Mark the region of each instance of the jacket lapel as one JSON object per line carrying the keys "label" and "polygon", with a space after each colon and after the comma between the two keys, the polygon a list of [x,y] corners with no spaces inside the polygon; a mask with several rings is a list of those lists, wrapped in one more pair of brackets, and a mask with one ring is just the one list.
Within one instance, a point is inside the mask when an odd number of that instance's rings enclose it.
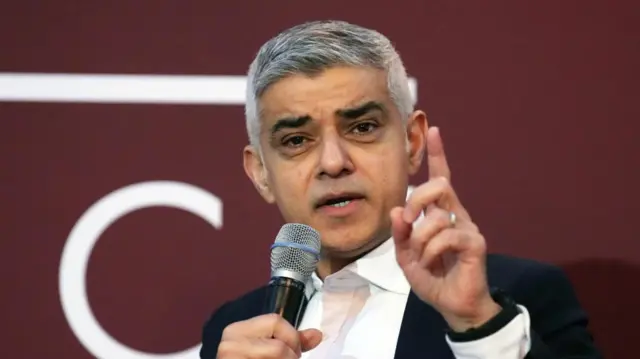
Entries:
{"label": "jacket lapel", "polygon": [[394,359],[413,359],[417,358],[440,359],[455,359],[453,354],[445,339],[447,324],[439,313],[434,309],[420,300],[412,291],[408,298],[398,339],[395,355]]}

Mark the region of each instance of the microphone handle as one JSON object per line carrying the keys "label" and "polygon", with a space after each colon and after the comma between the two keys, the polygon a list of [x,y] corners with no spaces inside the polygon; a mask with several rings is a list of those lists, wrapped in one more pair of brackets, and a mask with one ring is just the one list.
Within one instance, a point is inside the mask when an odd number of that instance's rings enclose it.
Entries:
{"label": "microphone handle", "polygon": [[290,323],[293,327],[297,329],[308,303],[305,293],[305,284],[293,279],[284,277],[275,277],[270,280],[267,290],[267,295],[265,307],[266,313],[277,313]]}

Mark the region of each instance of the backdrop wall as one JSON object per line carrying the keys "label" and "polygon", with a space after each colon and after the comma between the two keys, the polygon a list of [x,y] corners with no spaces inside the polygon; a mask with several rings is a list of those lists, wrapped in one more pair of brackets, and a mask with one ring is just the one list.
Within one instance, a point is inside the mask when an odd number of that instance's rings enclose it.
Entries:
{"label": "backdrop wall", "polygon": [[[640,132],[638,103],[640,11],[635,1],[397,1],[381,9],[368,2],[331,3],[211,2],[137,1],[106,2],[4,2],[0,16],[0,249],[2,358],[195,358],[203,322],[224,301],[268,279],[268,248],[282,223],[277,210],[263,203],[242,171],[241,151],[246,141],[242,106],[243,75],[260,44],[280,30],[308,19],[339,18],[379,29],[394,41],[415,81],[417,103],[441,129],[452,167],[454,184],[489,242],[490,250],[552,262],[565,267],[591,317],[596,339],[610,358],[631,358],[637,336],[640,264],[640,246],[637,235]],[[34,76],[22,76],[32,74],[81,74],[81,78]],[[137,75],[131,78],[83,76],[88,74]],[[426,180],[424,170],[412,184]],[[156,75],[187,75],[166,78]]]}

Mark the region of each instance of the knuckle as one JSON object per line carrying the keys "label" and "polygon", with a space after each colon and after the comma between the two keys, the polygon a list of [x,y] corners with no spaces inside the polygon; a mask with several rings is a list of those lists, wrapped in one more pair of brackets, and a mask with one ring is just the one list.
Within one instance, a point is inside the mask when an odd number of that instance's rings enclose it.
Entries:
{"label": "knuckle", "polygon": [[290,348],[283,342],[278,340],[271,342],[273,343],[270,347],[270,356],[274,358],[284,358],[288,357],[290,350]]}
{"label": "knuckle", "polygon": [[270,314],[270,319],[269,319],[274,331],[277,331],[285,333],[295,332],[295,330],[292,325],[281,316],[281,315],[273,313],[274,314]]}
{"label": "knuckle", "polygon": [[430,243],[430,245],[427,245],[424,250],[424,256],[427,258],[436,256],[438,253],[439,248],[438,247],[437,243]]}
{"label": "knuckle", "polygon": [[274,324],[274,325],[282,318],[276,313],[269,313],[264,315],[264,320]]}
{"label": "knuckle", "polygon": [[426,240],[426,236],[425,236],[420,233],[413,233],[410,237],[409,241],[415,248],[419,248]]}
{"label": "knuckle", "polygon": [[432,184],[428,182],[427,182],[420,185],[413,190],[410,196],[410,199],[417,200],[425,196],[431,189]]}
{"label": "knuckle", "polygon": [[433,216],[433,220],[438,227],[441,228],[448,227],[450,223],[449,215],[447,211],[442,210],[438,210]]}
{"label": "knuckle", "polygon": [[477,238],[471,242],[473,243],[473,244],[476,249],[480,251],[486,251],[487,245],[484,236],[478,234],[478,235],[472,237]]}
{"label": "knuckle", "polygon": [[239,324],[237,323],[232,323],[224,328],[222,334],[222,340],[224,340],[229,337],[233,336],[236,331],[236,327],[237,328]]}
{"label": "knuckle", "polygon": [[446,246],[457,246],[460,242],[462,238],[462,236],[456,230],[450,229],[445,229],[443,232],[442,240],[441,238],[439,245]]}
{"label": "knuckle", "polygon": [[276,313],[269,313],[263,315],[258,319],[265,324],[263,325],[265,326],[273,328],[274,328],[279,325],[279,321],[283,320],[281,316],[280,316]]}
{"label": "knuckle", "polygon": [[453,189],[450,182],[449,181],[446,177],[441,177],[440,186],[441,191],[444,192],[449,192]]}
{"label": "knuckle", "polygon": [[223,340],[224,341],[221,341],[218,347],[217,354],[217,358],[223,358],[229,356],[229,357],[233,355],[234,353],[234,349],[235,347],[231,342]]}

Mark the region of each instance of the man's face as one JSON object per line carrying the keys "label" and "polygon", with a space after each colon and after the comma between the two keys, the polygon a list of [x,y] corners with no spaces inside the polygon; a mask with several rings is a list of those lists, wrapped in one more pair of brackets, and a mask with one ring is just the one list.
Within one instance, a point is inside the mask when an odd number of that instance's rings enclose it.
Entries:
{"label": "man's face", "polygon": [[257,151],[249,146],[245,150],[245,170],[267,202],[277,204],[286,222],[296,222],[311,226],[320,233],[324,253],[334,257],[346,258],[358,255],[390,236],[390,222],[389,213],[392,208],[404,204],[409,176],[418,170],[423,154],[426,125],[426,118],[422,112],[416,112],[404,123],[388,92],[386,72],[365,68],[342,67],[327,70],[315,77],[300,75],[290,76],[272,85],[261,97],[261,132],[260,139],[263,163]]}

